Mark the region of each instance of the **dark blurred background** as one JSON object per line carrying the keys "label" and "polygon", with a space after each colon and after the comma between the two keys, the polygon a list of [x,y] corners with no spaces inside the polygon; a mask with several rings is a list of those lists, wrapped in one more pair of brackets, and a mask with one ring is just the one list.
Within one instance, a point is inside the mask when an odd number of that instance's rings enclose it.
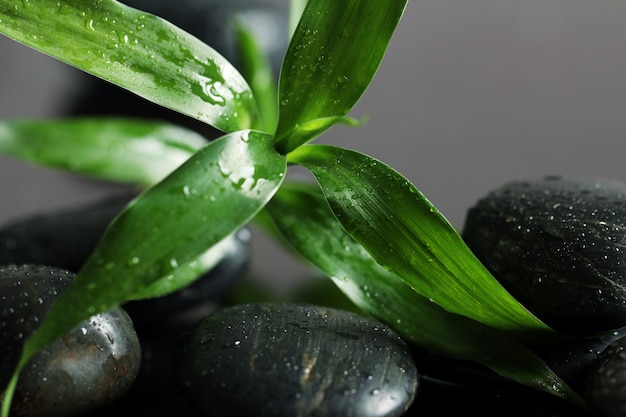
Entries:
{"label": "dark blurred background", "polygon": [[[411,0],[377,76],[351,115],[358,118],[369,116],[369,124],[359,128],[336,126],[318,141],[355,149],[380,159],[407,176],[454,225],[461,228],[467,209],[488,191],[512,180],[529,179],[555,174],[597,176],[626,180],[625,147],[626,109],[626,2],[617,0]],[[0,118],[5,119],[65,115],[89,85],[88,79],[76,70],[0,36]],[[28,215],[71,207],[77,204],[90,202],[114,191],[117,187],[30,165],[0,156],[0,226]],[[252,269],[261,277],[290,280],[307,274],[307,269],[254,230]],[[147,2],[156,8],[183,7],[180,2],[162,1]],[[289,1],[276,0],[268,2],[283,8]],[[207,10],[194,10],[196,18]]]}

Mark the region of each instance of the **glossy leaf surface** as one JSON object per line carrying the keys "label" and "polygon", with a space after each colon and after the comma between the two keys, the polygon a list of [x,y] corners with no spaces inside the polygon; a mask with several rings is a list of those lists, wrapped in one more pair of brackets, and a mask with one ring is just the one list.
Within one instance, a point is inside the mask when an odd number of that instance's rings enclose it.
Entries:
{"label": "glossy leaf surface", "polygon": [[348,235],[336,219],[318,188],[310,185],[285,183],[266,208],[277,228],[294,249],[331,278],[335,283],[358,307],[390,325],[406,339],[431,352],[454,358],[479,362],[511,380],[578,402],[579,398],[539,357],[504,332],[494,329],[462,316],[450,313],[414,291],[396,276],[376,263],[364,248]]}
{"label": "glossy leaf surface", "polygon": [[556,333],[533,316],[502,287],[465,245],[458,233],[435,207],[404,177],[386,165],[369,156],[350,150],[324,145],[311,145],[296,149],[289,157],[290,161],[308,168],[316,177],[335,215],[343,226],[372,256],[377,262],[396,275],[417,292],[451,312],[468,317],[492,327],[513,333],[522,338],[552,337]]}
{"label": "glossy leaf surface", "polygon": [[282,182],[286,168],[286,158],[274,151],[271,135],[250,131],[232,133],[213,142],[201,150],[164,180],[139,196],[112,222],[94,253],[80,271],[75,279],[60,296],[39,328],[26,342],[22,363],[48,343],[65,333],[81,320],[101,311],[105,311],[128,300],[163,294],[158,283],[162,279],[176,279],[175,269],[195,261],[210,248],[251,220],[273,195]]}
{"label": "glossy leaf surface", "polygon": [[133,300],[161,297],[189,286],[201,276],[209,271],[219,263],[225,256],[238,250],[238,246],[233,235],[230,235],[193,260],[180,264],[167,275],[157,280],[153,283],[145,287],[141,291]]}
{"label": "glossy leaf surface", "polygon": [[280,152],[287,153],[317,136],[327,129],[329,125],[320,125],[318,129],[309,131],[308,135],[290,136],[293,131],[313,120],[331,118],[346,115],[362,95],[378,68],[394,31],[403,13],[407,0],[388,0],[382,1],[360,0],[317,0],[308,2],[293,36],[282,66],[279,87],[279,119],[277,133],[278,148]]}
{"label": "glossy leaf surface", "polygon": [[229,132],[256,127],[256,106],[249,87],[243,78],[229,62],[210,47],[186,32],[158,17],[126,6],[113,0],[48,0],[26,1],[0,0],[0,33],[89,73],[118,85],[160,105],[208,123],[225,132]]}
{"label": "glossy leaf surface", "polygon": [[208,142],[200,135],[187,129],[164,123],[125,119],[57,119],[46,121],[11,121],[0,123],[0,153],[24,160],[38,165],[61,169],[77,173],[114,181],[126,182],[144,186],[155,184],[183,163]]}

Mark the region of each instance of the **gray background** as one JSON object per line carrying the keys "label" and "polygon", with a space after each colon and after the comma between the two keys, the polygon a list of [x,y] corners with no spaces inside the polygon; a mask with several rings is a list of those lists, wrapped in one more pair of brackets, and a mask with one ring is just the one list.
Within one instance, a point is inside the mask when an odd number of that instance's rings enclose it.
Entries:
{"label": "gray background", "polygon": [[[488,191],[510,180],[531,179],[551,174],[599,176],[626,180],[624,137],[626,125],[626,2],[621,0],[411,0],[376,78],[351,115],[356,117],[369,116],[369,123],[362,128],[335,127],[319,141],[360,150],[396,168],[413,182],[456,227],[462,226],[467,208]],[[74,87],[75,70],[0,36],[0,118],[46,117],[56,114],[66,96]],[[58,209],[97,199],[116,188],[0,157],[0,225],[31,214]],[[255,230],[253,268],[260,277],[292,279],[306,274],[306,269]]]}

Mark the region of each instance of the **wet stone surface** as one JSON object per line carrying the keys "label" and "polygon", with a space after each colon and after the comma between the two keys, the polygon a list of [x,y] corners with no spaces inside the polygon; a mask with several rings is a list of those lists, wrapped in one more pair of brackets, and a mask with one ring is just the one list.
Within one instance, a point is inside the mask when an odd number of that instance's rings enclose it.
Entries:
{"label": "wet stone surface", "polygon": [[469,247],[502,284],[523,304],[545,322],[558,330],[572,334],[582,334],[619,328],[626,325],[626,248],[626,184],[616,181],[591,178],[572,178],[550,177],[539,180],[508,183],[479,200],[468,212],[462,235]]}
{"label": "wet stone surface", "polygon": [[589,380],[594,373],[603,351],[610,345],[616,341],[626,336],[626,327],[621,328],[596,337],[582,338],[554,345],[535,347],[534,350],[550,367],[555,372],[573,389],[582,395]]}
{"label": "wet stone surface", "polygon": [[[133,383],[140,369],[141,357],[141,348],[131,320],[122,309],[114,309],[109,312],[95,315],[81,323],[65,336],[49,345],[36,355],[24,369],[19,380],[12,406],[12,416],[43,416],[47,417],[76,415],[114,400],[122,396]],[[73,274],[53,267],[30,266],[0,266],[0,369],[0,387],[5,387],[17,363],[25,339],[39,324],[57,296],[73,278]]]}
{"label": "wet stone surface", "polygon": [[596,412],[598,416],[607,417],[620,417],[626,415],[626,337],[622,337],[611,344],[602,352],[590,375],[585,391],[585,395],[589,403]]}
{"label": "wet stone surface", "polygon": [[302,416],[339,416],[350,417],[401,416],[413,400],[418,384],[417,371],[406,345],[390,328],[370,318],[343,311],[301,304],[284,304],[262,303],[236,306],[219,311],[204,318],[182,337],[175,358],[174,369],[179,387],[186,398],[205,415],[219,417],[253,415],[261,417]]}

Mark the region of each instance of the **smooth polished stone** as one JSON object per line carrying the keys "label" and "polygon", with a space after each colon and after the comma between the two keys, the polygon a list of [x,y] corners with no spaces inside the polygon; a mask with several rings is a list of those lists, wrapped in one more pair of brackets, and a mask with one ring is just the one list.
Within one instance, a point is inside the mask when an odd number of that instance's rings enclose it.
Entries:
{"label": "smooth polished stone", "polygon": [[208,416],[222,417],[252,415],[260,417],[315,416],[370,417],[392,417],[402,415],[413,401],[418,386],[417,371],[406,344],[391,328],[371,318],[344,311],[302,304],[261,303],[231,307],[217,312],[203,319],[182,337],[175,359],[174,367],[178,384],[183,394],[195,407]]}
{"label": "smooth polished stone", "polygon": [[626,325],[626,192],[626,184],[620,181],[591,178],[574,178],[548,177],[538,180],[507,183],[479,200],[468,212],[462,234],[464,240],[476,255],[512,295],[545,322],[558,330],[575,335],[587,334],[620,328]]}
{"label": "smooth polished stone", "polygon": [[[46,417],[75,415],[110,402],[122,396],[130,388],[139,372],[141,361],[141,348],[131,320],[122,309],[117,308],[108,312],[95,315],[81,322],[70,332],[50,344],[34,356],[21,372],[12,404],[12,416]],[[56,298],[73,278],[73,273],[52,267],[34,266],[6,266],[0,268],[0,387],[6,386],[18,362],[24,342],[40,323]]]}

